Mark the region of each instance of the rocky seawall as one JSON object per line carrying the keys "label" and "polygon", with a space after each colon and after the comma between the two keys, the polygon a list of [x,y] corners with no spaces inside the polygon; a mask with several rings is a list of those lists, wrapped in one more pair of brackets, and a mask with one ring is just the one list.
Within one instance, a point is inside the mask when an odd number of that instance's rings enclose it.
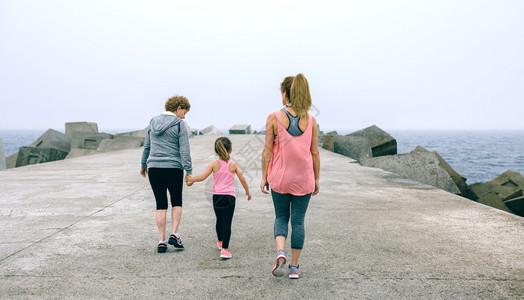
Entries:
{"label": "rocky seawall", "polygon": [[[319,146],[331,151],[354,159],[363,166],[379,168],[399,175],[407,179],[413,180],[436,187],[477,202],[519,215],[524,217],[524,177],[519,173],[508,170],[493,180],[483,183],[476,183],[468,185],[465,177],[453,169],[451,165],[445,161],[437,151],[430,151],[418,145],[411,153],[398,154],[396,139],[376,125],[368,127],[346,135],[340,135],[336,132],[330,132],[325,134],[319,130]],[[144,143],[147,128],[140,130],[111,134],[98,131],[98,123],[90,122],[70,122],[65,124],[65,134],[50,128],[30,145],[21,147],[18,152],[4,158],[3,145],[0,138],[0,170],[106,152],[142,147]],[[216,126],[211,125],[201,130],[193,129],[186,125],[190,137],[197,135],[224,135]],[[250,124],[232,125],[228,134],[255,134]]]}
{"label": "rocky seawall", "polygon": [[[65,134],[53,129],[49,129],[45,132],[30,145],[20,147],[19,151],[7,157],[4,156],[4,151],[2,139],[0,139],[0,172],[1,170],[54,161],[107,152],[142,147],[145,140],[147,127],[144,129],[134,131],[122,132],[111,134],[103,132],[99,132],[97,122],[69,122],[65,124]],[[221,131],[212,125],[201,130],[193,129],[186,125],[190,137],[197,135],[224,135]],[[251,125],[233,125],[229,131],[229,134],[251,134],[256,132],[251,129]]]}
{"label": "rocky seawall", "polygon": [[349,157],[354,159],[363,166],[376,167],[399,175],[407,179],[413,180],[436,187],[480,203],[522,216],[524,216],[524,198],[523,194],[524,184],[524,177],[519,173],[508,170],[496,178],[486,183],[476,183],[468,185],[465,177],[453,169],[451,165],[445,161],[437,151],[429,151],[419,145],[409,153],[397,154],[397,144],[395,138],[377,126],[373,125],[346,135],[340,135],[334,131],[325,134],[319,130],[319,145],[326,149]]}

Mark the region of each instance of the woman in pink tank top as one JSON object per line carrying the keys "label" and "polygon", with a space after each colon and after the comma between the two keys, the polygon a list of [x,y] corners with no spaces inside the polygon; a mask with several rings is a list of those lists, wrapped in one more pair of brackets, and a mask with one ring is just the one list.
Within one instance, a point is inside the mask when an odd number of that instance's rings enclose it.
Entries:
{"label": "woman in pink tank top", "polygon": [[319,193],[319,175],[320,161],[318,147],[318,130],[315,118],[307,113],[312,105],[308,82],[302,73],[294,77],[286,77],[281,85],[282,98],[284,109],[271,114],[267,117],[265,144],[262,156],[262,180],[260,188],[267,195],[270,187],[275,210],[274,234],[277,252],[272,274],[279,277],[287,273],[284,269],[287,259],[284,248],[288,232],[288,226],[290,219],[292,228],[291,241],[292,258],[287,272],[290,278],[295,279],[299,278],[300,272],[298,260],[302,250],[305,237],[304,220],[310,198]]}
{"label": "woman in pink tank top", "polygon": [[216,217],[217,246],[220,251],[220,258],[225,259],[230,259],[232,255],[229,250],[229,245],[231,233],[231,225],[235,207],[236,197],[235,187],[234,183],[235,175],[237,175],[248,197],[248,200],[251,200],[251,195],[246,181],[238,165],[229,158],[232,151],[231,141],[225,137],[220,137],[215,142],[215,153],[219,155],[219,159],[211,162],[206,170],[201,174],[195,177],[187,177],[188,185],[205,180],[213,172],[213,206]]}

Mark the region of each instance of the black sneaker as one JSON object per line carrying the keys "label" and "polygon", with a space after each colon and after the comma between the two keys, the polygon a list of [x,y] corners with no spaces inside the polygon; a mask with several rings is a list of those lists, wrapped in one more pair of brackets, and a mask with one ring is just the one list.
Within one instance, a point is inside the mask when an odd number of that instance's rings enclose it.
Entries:
{"label": "black sneaker", "polygon": [[157,252],[160,253],[165,253],[167,250],[167,244],[166,244],[163,242],[162,242],[158,244],[157,248]]}
{"label": "black sneaker", "polygon": [[169,238],[169,239],[168,243],[174,246],[175,248],[180,249],[184,249],[184,247],[182,243],[181,238],[178,237],[178,238],[173,234],[171,234]]}

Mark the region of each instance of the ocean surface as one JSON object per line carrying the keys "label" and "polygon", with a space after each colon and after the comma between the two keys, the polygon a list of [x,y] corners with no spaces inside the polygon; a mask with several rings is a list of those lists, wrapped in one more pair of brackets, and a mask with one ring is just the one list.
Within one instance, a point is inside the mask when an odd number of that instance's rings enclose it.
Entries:
{"label": "ocean surface", "polygon": [[[436,150],[455,170],[467,178],[467,183],[484,182],[492,180],[507,170],[518,172],[524,175],[524,130],[482,130],[463,131],[421,130],[385,130],[397,140],[398,154],[411,152],[418,144],[430,151]],[[44,130],[0,130],[0,136],[3,140],[5,155],[8,156],[18,151],[19,146],[28,146],[46,131]],[[336,130],[340,134],[347,134],[353,132],[348,130]],[[100,131],[111,133],[127,130],[101,130]]]}
{"label": "ocean surface", "polygon": [[[411,152],[418,144],[430,151],[436,151],[458,172],[467,178],[467,184],[490,181],[506,171],[510,170],[524,175],[524,130],[389,130],[385,130],[397,140],[397,150],[399,154]],[[354,131],[338,131],[339,134],[347,134]]]}

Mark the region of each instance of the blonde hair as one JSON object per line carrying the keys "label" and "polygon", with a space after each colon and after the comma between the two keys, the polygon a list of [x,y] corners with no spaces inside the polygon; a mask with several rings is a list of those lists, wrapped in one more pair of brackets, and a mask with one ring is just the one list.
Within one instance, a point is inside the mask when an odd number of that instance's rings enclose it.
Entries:
{"label": "blonde hair", "polygon": [[166,111],[175,112],[178,108],[179,107],[182,109],[186,109],[189,111],[191,106],[187,98],[183,96],[173,96],[166,101],[165,105],[165,109]]}
{"label": "blonde hair", "polygon": [[294,79],[291,85],[289,97],[290,101],[290,106],[300,118],[308,118],[308,111],[310,110],[312,103],[309,87],[307,80],[304,75],[301,73],[294,77]]}
{"label": "blonde hair", "polygon": [[230,158],[229,153],[231,149],[231,141],[226,137],[219,137],[215,142],[215,151],[223,161],[228,162]]}

